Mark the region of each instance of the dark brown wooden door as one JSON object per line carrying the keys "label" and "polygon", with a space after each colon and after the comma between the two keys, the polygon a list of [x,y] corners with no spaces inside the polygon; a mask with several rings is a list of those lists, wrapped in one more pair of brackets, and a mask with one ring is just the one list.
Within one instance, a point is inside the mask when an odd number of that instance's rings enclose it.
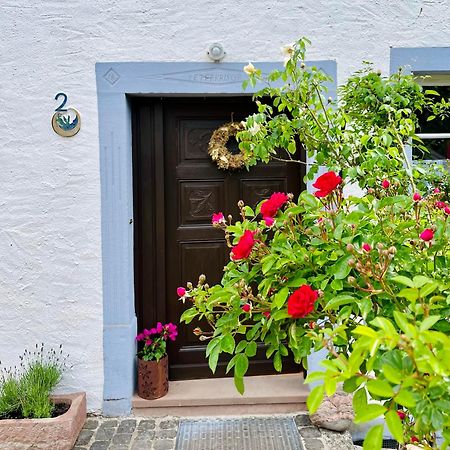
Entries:
{"label": "dark brown wooden door", "polygon": [[[214,129],[231,119],[241,120],[254,111],[254,104],[249,97],[221,98],[190,98],[140,99],[134,101],[133,125],[135,197],[135,230],[136,302],[139,326],[150,326],[157,320],[177,323],[184,308],[189,307],[178,300],[175,289],[189,281],[196,283],[200,274],[205,274],[210,285],[220,282],[224,265],[229,261],[229,252],[221,232],[211,226],[211,214],[220,211],[238,218],[237,202],[241,199],[252,207],[275,191],[293,192],[297,196],[302,186],[299,165],[275,162],[258,165],[250,170],[226,171],[218,169],[207,153],[208,142]],[[180,325],[178,340],[170,345],[169,352],[171,379],[212,377],[205,358],[205,347],[191,331],[199,324],[194,323],[188,326]],[[266,360],[262,347],[250,366],[249,374],[262,374],[275,373],[271,362]],[[284,365],[285,371],[298,371],[299,367],[288,357]],[[226,357],[219,362],[216,376],[225,376]]]}

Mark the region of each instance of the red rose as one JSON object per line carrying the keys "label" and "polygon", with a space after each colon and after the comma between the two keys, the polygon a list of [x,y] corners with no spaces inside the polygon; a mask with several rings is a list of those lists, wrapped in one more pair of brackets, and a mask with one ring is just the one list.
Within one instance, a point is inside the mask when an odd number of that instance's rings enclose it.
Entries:
{"label": "red rose", "polygon": [[450,207],[446,206],[444,209],[445,214],[450,215]]}
{"label": "red rose", "polygon": [[382,182],[382,186],[385,190],[386,189],[390,187],[390,181],[386,179],[385,178]]}
{"label": "red rose", "polygon": [[217,212],[219,213],[214,213],[212,216],[212,224],[215,225],[221,224],[225,224],[226,222],[225,218],[222,212]]}
{"label": "red rose", "polygon": [[265,311],[264,313],[263,311],[263,315],[268,319],[270,319],[271,315],[269,311]]}
{"label": "red rose", "polygon": [[271,195],[271,197],[263,202],[261,206],[261,213],[264,218],[270,217],[271,218],[275,216],[280,208],[288,201],[288,196],[284,193],[276,192]]}
{"label": "red rose", "polygon": [[294,318],[302,318],[309,314],[310,312],[314,311],[314,304],[318,297],[318,292],[314,290],[308,285],[303,285],[291,294],[288,300],[288,314]]}
{"label": "red rose", "polygon": [[433,239],[434,235],[434,233],[432,229],[427,228],[418,236],[424,241],[430,241]]}
{"label": "red rose", "polygon": [[412,436],[411,438],[411,442],[414,443],[418,443],[419,441],[419,440],[416,436]]}
{"label": "red rose", "polygon": [[447,206],[445,202],[441,201],[436,201],[435,204],[436,207],[440,209],[442,209],[446,207]]}
{"label": "red rose", "polygon": [[186,289],[183,287],[178,287],[177,289],[177,293],[178,297],[184,297],[186,294]]}
{"label": "red rose", "polygon": [[371,244],[365,243],[362,244],[362,249],[367,252],[370,252],[372,249],[373,248],[369,245]]}
{"label": "red rose", "polygon": [[312,186],[319,190],[315,192],[314,195],[319,198],[325,197],[331,193],[332,191],[336,189],[338,185],[342,183],[342,178],[333,171],[330,171],[320,176],[319,176]]}
{"label": "red rose", "polygon": [[248,312],[251,310],[251,305],[247,303],[245,304],[241,307],[242,310],[247,313]]}
{"label": "red rose", "polygon": [[421,194],[419,192],[415,192],[413,196],[413,200],[417,202],[418,200],[419,202],[422,198]]}
{"label": "red rose", "polygon": [[404,411],[400,410],[399,411],[398,409],[397,414],[400,419],[400,420],[404,420],[406,417],[406,415]]}
{"label": "red rose", "polygon": [[247,259],[250,254],[255,242],[254,237],[254,231],[246,230],[239,240],[237,245],[232,248],[232,259],[234,260]]}

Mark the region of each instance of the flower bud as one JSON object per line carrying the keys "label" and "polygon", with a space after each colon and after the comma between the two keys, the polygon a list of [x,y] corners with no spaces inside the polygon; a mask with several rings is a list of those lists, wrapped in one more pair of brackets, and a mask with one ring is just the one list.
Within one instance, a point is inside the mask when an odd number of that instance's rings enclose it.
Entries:
{"label": "flower bud", "polygon": [[355,264],[355,260],[353,259],[351,259],[348,261],[348,265],[351,267],[353,267]]}
{"label": "flower bud", "polygon": [[203,335],[200,335],[199,338],[200,341],[206,341],[207,339],[207,337]]}
{"label": "flower bud", "polygon": [[202,334],[202,330],[198,327],[197,327],[193,330],[193,334],[197,336],[200,336]]}
{"label": "flower bud", "polygon": [[389,253],[393,255],[396,254],[397,250],[395,246],[391,246],[390,248],[389,246]]}
{"label": "flower bud", "polygon": [[303,61],[300,65],[300,68],[303,69],[305,68],[305,64]]}
{"label": "flower bud", "polygon": [[194,287],[193,286],[191,282],[187,282],[187,284],[186,285],[189,290],[190,290]]}
{"label": "flower bud", "polygon": [[199,277],[199,284],[202,285],[204,284],[206,280],[206,276],[203,274],[202,273]]}
{"label": "flower bud", "polygon": [[346,247],[347,251],[351,252],[355,249],[354,248],[353,244],[349,243],[348,243]]}
{"label": "flower bud", "polygon": [[244,206],[244,204],[243,200],[239,200],[237,204],[239,208],[243,208]]}
{"label": "flower bud", "polygon": [[352,283],[353,285],[356,281],[355,277],[351,276],[350,275],[347,279],[348,283],[352,285]]}
{"label": "flower bud", "polygon": [[384,245],[381,243],[377,243],[377,247],[380,251],[381,250],[384,248]]}

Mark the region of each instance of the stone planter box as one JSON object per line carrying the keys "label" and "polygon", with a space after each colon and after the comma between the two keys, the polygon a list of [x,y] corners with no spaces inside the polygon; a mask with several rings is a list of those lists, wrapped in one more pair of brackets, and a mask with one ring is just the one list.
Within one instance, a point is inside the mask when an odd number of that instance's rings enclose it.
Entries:
{"label": "stone planter box", "polygon": [[39,450],[71,450],[83,426],[86,419],[86,396],[84,392],[64,395],[56,395],[51,397],[58,403],[63,403],[70,404],[69,410],[60,416],[54,418],[44,419],[12,419],[0,420],[0,448],[3,450],[23,450],[28,449]]}

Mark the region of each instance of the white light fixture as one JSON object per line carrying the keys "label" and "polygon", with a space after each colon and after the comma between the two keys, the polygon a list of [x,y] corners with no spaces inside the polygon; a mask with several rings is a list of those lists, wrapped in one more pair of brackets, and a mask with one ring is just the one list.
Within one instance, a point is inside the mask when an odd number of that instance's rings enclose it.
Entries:
{"label": "white light fixture", "polygon": [[207,54],[212,60],[217,62],[221,60],[225,57],[226,54],[221,43],[214,43],[210,45],[208,49]]}

